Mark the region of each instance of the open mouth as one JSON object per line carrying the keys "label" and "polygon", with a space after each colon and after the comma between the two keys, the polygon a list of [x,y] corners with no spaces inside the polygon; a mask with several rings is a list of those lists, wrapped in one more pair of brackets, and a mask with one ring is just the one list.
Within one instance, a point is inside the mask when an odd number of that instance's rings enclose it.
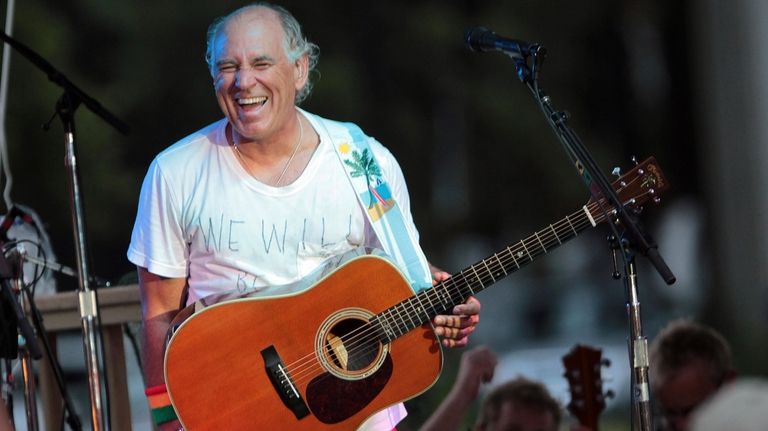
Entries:
{"label": "open mouth", "polygon": [[263,96],[258,96],[260,97],[239,98],[235,99],[240,106],[263,106],[267,101],[269,97]]}

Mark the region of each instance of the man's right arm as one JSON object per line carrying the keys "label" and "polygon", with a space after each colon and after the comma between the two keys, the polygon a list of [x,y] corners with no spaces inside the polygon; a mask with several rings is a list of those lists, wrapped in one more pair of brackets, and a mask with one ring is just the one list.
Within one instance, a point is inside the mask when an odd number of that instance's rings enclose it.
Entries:
{"label": "man's right arm", "polygon": [[[142,359],[145,376],[145,383],[147,387],[153,387],[164,383],[164,356],[165,340],[171,321],[179,309],[181,298],[187,282],[185,278],[165,278],[149,272],[146,268],[138,267],[138,271],[141,300],[142,322]],[[164,424],[158,429],[165,430],[175,430],[180,428],[177,421]]]}

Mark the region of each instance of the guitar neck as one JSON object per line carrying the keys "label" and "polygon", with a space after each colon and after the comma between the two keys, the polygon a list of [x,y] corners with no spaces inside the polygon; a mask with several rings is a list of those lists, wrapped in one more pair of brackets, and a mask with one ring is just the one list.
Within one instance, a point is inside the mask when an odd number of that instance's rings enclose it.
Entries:
{"label": "guitar neck", "polygon": [[463,303],[470,297],[486,289],[498,281],[573,238],[586,229],[595,226],[605,218],[597,203],[591,202],[580,210],[518,242],[508,246],[504,249],[485,258],[453,275],[448,279],[380,313],[370,323],[378,326],[380,341],[387,343],[428,322],[436,315],[446,313],[456,305]]}

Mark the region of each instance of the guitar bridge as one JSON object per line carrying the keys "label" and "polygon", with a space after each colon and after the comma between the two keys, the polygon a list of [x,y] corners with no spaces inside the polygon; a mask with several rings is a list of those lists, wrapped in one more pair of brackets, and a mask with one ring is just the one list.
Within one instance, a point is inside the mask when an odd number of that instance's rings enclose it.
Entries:
{"label": "guitar bridge", "polygon": [[310,412],[279,356],[272,345],[261,351],[265,366],[268,376],[274,388],[283,402],[293,413],[298,420],[310,414]]}

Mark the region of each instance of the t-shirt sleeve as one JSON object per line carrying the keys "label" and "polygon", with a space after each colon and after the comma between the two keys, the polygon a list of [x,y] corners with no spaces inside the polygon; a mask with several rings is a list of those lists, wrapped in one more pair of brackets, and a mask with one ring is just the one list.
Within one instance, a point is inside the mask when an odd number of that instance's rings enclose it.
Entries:
{"label": "t-shirt sleeve", "polygon": [[181,223],[181,212],[179,201],[174,193],[172,186],[164,175],[156,158],[150,166],[143,183],[139,200],[137,214],[127,254],[129,260],[138,266],[146,268],[149,272],[164,277],[179,278],[187,276],[188,266],[188,250]]}

